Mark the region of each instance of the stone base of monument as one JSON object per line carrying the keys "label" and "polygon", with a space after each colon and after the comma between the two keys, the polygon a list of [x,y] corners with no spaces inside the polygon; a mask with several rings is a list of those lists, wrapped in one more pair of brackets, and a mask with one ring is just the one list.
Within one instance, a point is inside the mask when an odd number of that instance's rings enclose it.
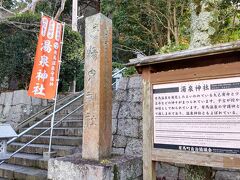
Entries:
{"label": "stone base of monument", "polygon": [[125,180],[129,179],[134,180],[138,180],[142,179],[142,157],[136,157],[121,155],[114,155],[110,158],[104,159],[100,161],[94,161],[86,160],[82,159],[80,154],[75,154],[70,156],[60,158],[52,159],[48,160],[48,178],[55,180],[60,179],[83,180]]}

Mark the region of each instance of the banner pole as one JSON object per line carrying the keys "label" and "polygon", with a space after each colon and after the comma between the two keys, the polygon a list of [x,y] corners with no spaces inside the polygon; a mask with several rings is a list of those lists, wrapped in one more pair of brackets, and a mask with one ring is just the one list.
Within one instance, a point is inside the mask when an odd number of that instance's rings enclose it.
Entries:
{"label": "banner pole", "polygon": [[56,90],[55,94],[54,105],[53,114],[51,120],[51,129],[50,134],[49,147],[48,152],[50,157],[52,143],[53,127],[55,118],[56,106],[57,102],[58,88],[59,83],[60,69],[62,57],[62,55],[63,42],[65,27],[65,23],[61,24],[63,25],[61,44],[60,49],[61,47],[60,52],[60,54],[58,68],[58,76],[57,74],[58,79],[56,80],[57,82]]}

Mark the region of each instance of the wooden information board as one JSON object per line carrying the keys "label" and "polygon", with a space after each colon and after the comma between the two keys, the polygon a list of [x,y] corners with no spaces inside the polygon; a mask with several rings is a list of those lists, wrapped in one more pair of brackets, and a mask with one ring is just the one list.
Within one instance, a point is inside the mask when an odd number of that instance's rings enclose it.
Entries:
{"label": "wooden information board", "polygon": [[155,163],[159,161],[165,162],[187,164],[225,168],[240,169],[240,66],[240,40],[236,42],[192,50],[188,50],[165,55],[157,55],[134,60],[128,65],[135,65],[138,71],[143,76],[143,166],[144,180],[156,179],[155,168]]}
{"label": "wooden information board", "polygon": [[212,152],[217,153],[240,154],[240,77],[235,77],[233,78],[226,78],[206,80],[185,82],[178,83],[160,84],[153,85],[153,105],[154,127],[154,148],[173,149],[195,152]]}

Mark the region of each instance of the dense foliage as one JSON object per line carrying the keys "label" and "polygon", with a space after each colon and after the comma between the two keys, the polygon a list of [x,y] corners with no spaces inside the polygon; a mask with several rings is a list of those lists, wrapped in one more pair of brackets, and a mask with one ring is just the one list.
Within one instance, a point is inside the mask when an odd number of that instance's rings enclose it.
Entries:
{"label": "dense foliage", "polygon": [[[39,28],[40,16],[36,14],[21,14],[0,23],[0,65],[0,82],[1,84],[5,81],[9,89],[19,89],[23,88],[27,89],[29,84],[35,53]],[[66,26],[65,31],[63,52],[62,59],[61,73],[60,75],[61,83],[60,89],[66,90],[66,87],[68,87],[70,82],[74,79],[75,73],[79,76],[83,76],[82,67],[83,44],[79,33],[73,32],[70,27]]]}
{"label": "dense foliage", "polygon": [[228,42],[240,39],[240,1],[238,0],[228,1],[230,0],[222,0],[222,2],[219,6],[218,8],[218,12],[219,14],[217,23],[215,24],[217,27],[217,31],[212,38],[212,42],[215,44],[216,43],[221,43]]}
{"label": "dense foliage", "polygon": [[136,52],[141,52],[147,55],[152,55],[158,53],[166,53],[189,48],[191,33],[191,15],[190,2],[196,2],[203,3],[208,1],[215,13],[213,18],[215,18],[213,26],[215,27],[216,31],[211,38],[211,43],[213,44],[238,40],[240,35],[239,31],[240,27],[239,21],[240,15],[240,9],[237,5],[239,0],[228,1],[230,0],[221,0],[221,3],[217,4],[216,5],[215,0],[193,0],[137,0],[133,1],[119,0],[115,0],[111,1],[107,0],[102,0],[102,12],[113,19],[114,41],[113,48],[114,46],[114,60],[126,62],[130,58],[136,57]]}
{"label": "dense foliage", "polygon": [[190,25],[190,18],[188,6],[188,1],[184,0],[169,1],[163,0],[140,0],[132,1],[116,0],[109,2],[109,0],[102,0],[102,12],[107,15],[113,18],[114,34],[114,38],[115,58],[119,60],[124,60],[126,61],[130,58],[135,57],[136,52],[141,52],[146,55],[150,55],[154,54],[162,47],[166,45],[170,46],[173,45],[184,45],[188,39],[189,33],[188,28]]}

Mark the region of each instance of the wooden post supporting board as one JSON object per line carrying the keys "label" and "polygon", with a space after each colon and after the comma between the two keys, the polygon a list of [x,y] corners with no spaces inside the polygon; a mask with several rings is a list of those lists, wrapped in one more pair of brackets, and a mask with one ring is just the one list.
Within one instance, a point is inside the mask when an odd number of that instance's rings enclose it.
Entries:
{"label": "wooden post supporting board", "polygon": [[153,132],[153,128],[151,118],[152,120],[151,109],[152,106],[151,101],[151,91],[150,75],[149,71],[145,71],[143,74],[144,78],[143,79],[143,145],[144,143],[143,150],[143,175],[144,179],[156,179],[155,166],[155,162],[153,162],[151,158],[152,154],[152,149],[153,141],[152,136]]}

